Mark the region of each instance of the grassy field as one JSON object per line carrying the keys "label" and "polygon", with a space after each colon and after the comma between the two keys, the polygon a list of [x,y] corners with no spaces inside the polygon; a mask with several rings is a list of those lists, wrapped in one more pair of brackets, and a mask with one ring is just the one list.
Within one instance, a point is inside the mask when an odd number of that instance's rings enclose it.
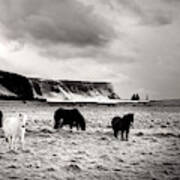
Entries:
{"label": "grassy field", "polygon": [[[122,104],[117,106],[89,105],[69,105],[48,104],[40,102],[28,102],[24,103],[20,101],[0,101],[0,108],[6,116],[12,116],[16,113],[23,112],[28,115],[28,123],[27,127],[25,151],[19,149],[15,152],[9,151],[8,146],[4,139],[2,129],[0,139],[1,144],[0,149],[0,179],[4,180],[9,179],[39,180],[42,179],[65,179],[69,180],[90,179],[114,180],[129,179],[129,180],[140,179],[171,179],[175,180],[180,179],[180,107],[176,106],[135,106]],[[67,127],[57,131],[53,130],[53,113],[59,107],[64,107],[68,108],[75,107],[79,109],[86,119],[88,129],[84,132],[73,129],[72,133]],[[114,138],[112,130],[109,126],[112,118],[116,115],[122,115],[128,112],[133,112],[135,115],[134,129],[131,129],[129,141],[122,141]]]}

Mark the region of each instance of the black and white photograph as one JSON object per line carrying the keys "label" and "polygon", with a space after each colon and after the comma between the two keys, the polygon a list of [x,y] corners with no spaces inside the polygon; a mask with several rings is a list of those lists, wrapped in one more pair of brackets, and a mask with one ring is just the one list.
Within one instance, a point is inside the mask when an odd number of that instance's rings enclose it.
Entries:
{"label": "black and white photograph", "polygon": [[180,180],[180,0],[0,0],[0,180],[148,180]]}

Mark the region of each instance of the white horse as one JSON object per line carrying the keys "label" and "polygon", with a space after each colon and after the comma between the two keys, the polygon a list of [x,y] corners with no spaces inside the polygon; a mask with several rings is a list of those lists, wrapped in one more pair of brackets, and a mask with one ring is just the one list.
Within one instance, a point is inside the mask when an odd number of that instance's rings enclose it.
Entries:
{"label": "white horse", "polygon": [[6,140],[9,144],[9,149],[16,150],[17,148],[16,144],[17,140],[20,140],[21,142],[22,148],[24,151],[24,143],[25,129],[27,118],[28,117],[24,114],[20,113],[18,115],[10,117],[4,117],[3,121],[3,125],[2,129],[3,129]]}

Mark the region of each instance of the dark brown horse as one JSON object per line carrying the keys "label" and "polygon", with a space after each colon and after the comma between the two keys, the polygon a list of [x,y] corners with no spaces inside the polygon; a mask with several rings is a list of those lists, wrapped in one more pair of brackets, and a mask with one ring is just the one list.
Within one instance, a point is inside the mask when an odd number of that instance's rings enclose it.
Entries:
{"label": "dark brown horse", "polygon": [[122,118],[118,116],[114,117],[111,122],[114,133],[114,135],[117,139],[118,135],[118,132],[121,131],[121,139],[124,140],[124,131],[126,134],[126,140],[128,140],[128,138],[130,127],[134,121],[134,114],[130,113],[132,114],[127,114],[122,117]]}
{"label": "dark brown horse", "polygon": [[60,108],[56,110],[54,114],[54,129],[62,128],[65,125],[69,125],[69,126],[71,130],[74,125],[77,129],[78,130],[80,126],[81,130],[86,130],[86,125],[84,117],[82,115],[78,109],[66,109]]}

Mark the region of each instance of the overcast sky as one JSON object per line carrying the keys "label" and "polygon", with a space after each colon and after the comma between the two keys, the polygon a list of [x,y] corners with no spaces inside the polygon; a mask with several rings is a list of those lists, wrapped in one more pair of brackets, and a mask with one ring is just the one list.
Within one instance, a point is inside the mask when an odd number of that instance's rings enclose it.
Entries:
{"label": "overcast sky", "polygon": [[37,77],[63,79],[99,81],[105,81],[112,82],[117,93],[123,98],[130,98],[132,93],[137,92],[144,98],[147,93],[151,99],[174,98],[180,98],[180,0],[78,0],[0,0],[0,69]]}

